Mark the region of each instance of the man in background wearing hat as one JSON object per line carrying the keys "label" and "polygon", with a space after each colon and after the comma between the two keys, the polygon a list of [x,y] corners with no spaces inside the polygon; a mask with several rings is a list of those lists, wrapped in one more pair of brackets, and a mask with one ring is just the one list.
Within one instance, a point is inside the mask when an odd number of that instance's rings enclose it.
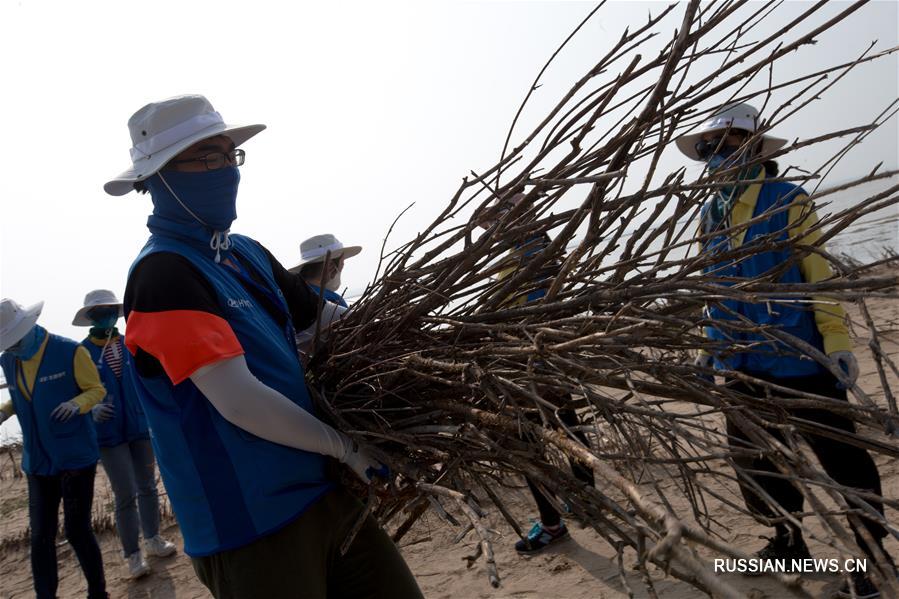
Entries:
{"label": "man in background wearing hat", "polygon": [[[361,246],[345,246],[331,234],[323,234],[304,240],[300,246],[302,260],[288,271],[299,275],[316,294],[323,295],[324,299],[338,308],[334,310],[326,310],[323,306],[320,328],[341,317],[348,308],[348,304],[339,292],[341,284],[341,275],[345,260],[361,252]],[[317,324],[312,324],[304,330],[299,331],[296,337],[297,350],[304,365],[308,362],[316,333]]]}
{"label": "man in background wearing hat", "polygon": [[[762,157],[784,146],[787,141],[759,132],[759,112],[749,104],[737,104],[720,110],[691,133],[676,139],[677,147],[690,158],[705,162],[710,174],[724,173],[729,182],[706,201],[701,212],[702,252],[712,255],[754,245],[769,244],[741,259],[711,264],[703,270],[729,285],[733,280],[758,278],[781,269],[780,283],[813,283],[833,277],[829,262],[817,252],[800,252],[795,245],[820,246],[821,231],[815,228],[818,218],[803,189],[786,182],[766,180],[778,176],[777,164]],[[806,298],[806,304],[727,301],[708,305],[706,316],[711,323],[703,333],[720,348],[720,353],[701,352],[696,361],[699,367],[741,372],[780,387],[848,402],[846,388],[855,384],[859,368],[852,351],[842,306],[826,298]],[[751,480],[739,479],[740,489],[750,510],[776,522],[774,538],[757,555],[764,559],[805,559],[811,557],[800,530],[787,522],[755,490],[756,485],[787,513],[802,513],[804,497],[789,481],[779,476],[751,475]],[[878,468],[866,450],[823,436],[807,433],[806,438],[827,473],[839,484],[882,495]],[[746,433],[729,418],[726,430],[739,454],[734,460],[745,471],[778,473],[777,467],[767,458],[752,458],[746,450],[755,448]],[[780,331],[807,343],[829,358],[833,369],[842,372],[842,381],[832,374],[831,368],[787,344],[759,333],[745,331],[745,321]],[[822,409],[790,409],[792,415],[842,431],[855,433],[855,422],[842,415]],[[730,379],[729,388],[748,395],[794,397],[792,393]],[[881,551],[886,529],[860,508],[857,515]],[[852,577],[858,598],[880,596],[865,574],[856,573]],[[860,548],[871,554],[854,521],[850,521]],[[790,246],[770,249],[771,241],[792,241]],[[869,499],[868,504],[883,515],[882,503]],[[733,352],[733,345],[752,346],[752,351]],[[779,431],[770,428],[769,433],[783,440]],[[752,219],[757,222],[748,227],[740,227]],[[847,584],[841,592],[850,597]]]}
{"label": "man in background wearing hat", "polygon": [[92,412],[98,439],[101,460],[114,494],[116,527],[123,550],[129,578],[137,578],[151,572],[139,546],[139,531],[143,529],[146,551],[149,556],[166,557],[176,552],[175,545],[159,536],[159,504],[155,474],[155,461],[146,419],[137,397],[132,362],[115,325],[123,313],[122,305],[112,291],[100,289],[89,292],[85,298],[84,305],[75,315],[72,324],[76,326],[90,326],[89,335],[82,342],[96,365],[107,393],[104,401],[93,407]]}
{"label": "man in background wearing hat", "polygon": [[[347,303],[339,292],[341,284],[341,275],[345,260],[360,253],[362,249],[361,246],[344,246],[333,234],[322,234],[306,239],[300,244],[301,260],[297,265],[288,270],[295,274],[299,274],[311,289],[319,295],[324,290],[324,299],[346,308]],[[324,261],[330,256],[328,264]]]}
{"label": "man in background wearing hat", "polygon": [[76,555],[87,580],[89,599],[107,598],[101,552],[91,527],[91,516],[98,449],[96,435],[89,416],[92,407],[104,398],[105,391],[88,352],[75,341],[51,334],[37,323],[43,306],[43,302],[26,308],[10,299],[3,299],[0,304],[0,363],[12,399],[0,407],[0,424],[15,413],[21,426],[23,441],[22,468],[27,477],[29,494],[29,521],[31,532],[31,562],[35,592],[38,599],[55,599],[58,583],[56,545],[59,504],[63,503],[65,535]]}
{"label": "man in background wearing hat", "polygon": [[387,469],[346,436],[316,418],[295,346],[295,331],[309,327],[317,316],[318,298],[301,278],[287,271],[263,246],[248,237],[229,234],[236,212],[237,188],[245,153],[237,147],[264,129],[263,125],[229,126],[203,96],[191,95],[148,104],[130,118],[132,167],[105,185],[108,194],[123,195],[134,189],[150,193],[154,210],[147,223],[152,235],[130,270],[123,304],[128,327],[126,346],[134,356],[139,397],[147,415],[162,476],[198,576],[217,598],[368,597],[421,597],[416,583],[395,546],[369,515],[345,555],[339,549],[365,508],[324,475],[327,455],[346,464],[367,484]]}

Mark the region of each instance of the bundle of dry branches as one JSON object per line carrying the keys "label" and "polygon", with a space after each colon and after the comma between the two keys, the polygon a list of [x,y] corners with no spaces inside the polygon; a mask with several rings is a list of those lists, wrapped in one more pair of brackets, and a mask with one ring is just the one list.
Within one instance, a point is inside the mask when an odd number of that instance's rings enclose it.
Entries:
{"label": "bundle of dry branches", "polygon": [[[850,265],[827,253],[823,244],[863,216],[899,202],[895,181],[882,193],[860,200],[853,208],[823,217],[813,227],[825,233],[815,246],[771,238],[753,249],[737,248],[713,257],[696,251],[698,209],[727,179],[727,171],[689,181],[685,170],[657,173],[659,158],[672,142],[728,102],[750,101],[763,108],[759,135],[785,121],[859,65],[894,52],[893,48],[775,85],[773,66],[865,5],[858,1],[824,23],[810,27],[823,1],[760,41],[747,42],[763,22],[778,18],[778,5],[734,0],[701,4],[695,1],[668,7],[622,37],[515,148],[504,150],[499,164],[467,178],[436,219],[414,239],[383,256],[378,275],[313,360],[308,382],[322,410],[340,427],[374,450],[398,475],[390,494],[368,506],[401,537],[425,510],[463,514],[481,541],[474,559],[484,554],[491,583],[499,585],[488,534],[479,520],[491,502],[522,535],[494,485],[511,475],[525,475],[563,499],[568,509],[621,552],[634,549],[648,592],[654,596],[650,562],[718,597],[741,596],[712,572],[695,548],[723,556],[749,557],[723,541],[706,502],[711,497],[745,513],[740,502],[720,494],[720,483],[742,475],[722,424],[724,412],[738,423],[755,445],[745,451],[768,455],[802,491],[811,510],[801,526],[816,518],[831,537],[825,541],[845,555],[859,552],[840,515],[880,517],[870,506],[872,495],[835,484],[810,458],[800,433],[835,434],[789,414],[787,406],[820,407],[847,415],[864,427],[841,440],[885,455],[899,456],[897,446],[877,434],[893,432],[897,405],[886,380],[899,371],[877,344],[877,326],[864,305],[871,293],[895,298],[899,276],[873,274],[872,264]],[[809,307],[811,297],[860,305],[888,406],[878,405],[868,392],[853,385],[850,404],[808,394],[761,399],[734,392],[689,358],[710,343],[700,333],[704,307],[730,300]],[[797,258],[814,251],[831,261],[837,276],[816,284],[782,284],[779,271],[734,284],[704,270],[715,262],[745,259],[747,252],[789,246]],[[825,175],[845,152],[897,112],[895,102],[852,128],[795,141],[759,162],[827,141],[844,140],[844,147],[812,174],[786,171],[780,179],[806,185]],[[771,328],[748,322],[736,324],[820,362],[845,382],[845,375],[816,349]],[[557,464],[552,454],[569,456],[595,469],[598,484],[590,488]],[[659,55],[646,57],[634,53],[680,15],[676,31]],[[560,408],[576,408],[593,442],[585,446],[557,416]],[[821,213],[830,193],[897,174],[875,170],[867,177],[809,197]],[[791,89],[788,101],[772,107],[771,96]],[[538,289],[543,297],[527,303],[514,301]],[[795,578],[781,576],[783,582],[802,595]],[[535,239],[543,240],[538,251],[522,251]],[[770,424],[777,424],[786,437],[772,437]],[[690,508],[676,511],[675,494]],[[765,348],[734,347],[742,351],[772,351]]]}

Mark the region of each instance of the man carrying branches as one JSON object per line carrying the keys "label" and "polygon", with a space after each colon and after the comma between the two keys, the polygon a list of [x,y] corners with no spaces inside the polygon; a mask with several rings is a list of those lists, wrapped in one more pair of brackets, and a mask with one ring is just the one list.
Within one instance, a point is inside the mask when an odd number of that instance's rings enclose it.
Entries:
{"label": "man carrying branches", "polygon": [[[717,189],[701,210],[701,252],[721,259],[703,268],[705,274],[730,287],[737,280],[775,276],[777,283],[813,283],[832,277],[831,265],[817,252],[800,253],[796,245],[816,246],[820,237],[815,213],[803,189],[782,181],[769,181],[779,173],[775,161],[759,162],[759,157],[785,145],[787,141],[758,132],[758,111],[746,103],[725,108],[700,125],[697,130],[676,140],[679,148],[687,157],[705,162],[710,173],[733,181]],[[713,353],[702,351],[696,360],[696,366],[724,371],[729,389],[749,396],[794,398],[796,392],[847,401],[846,387],[855,384],[859,367],[852,352],[843,309],[832,301],[816,298],[800,303],[780,301],[753,303],[729,299],[708,305],[706,317],[710,320],[704,331]],[[781,515],[802,512],[804,494],[780,473],[770,458],[747,456],[756,446],[736,417],[727,417],[727,431],[739,470],[740,490],[749,509],[775,523],[775,535],[757,555],[761,559],[802,559],[811,557],[799,527]],[[839,484],[882,496],[878,469],[866,450],[816,433],[803,435],[827,473]],[[821,408],[790,409],[788,414],[812,423],[855,434],[855,422],[843,415]],[[873,560],[875,554],[864,537],[870,538],[881,553],[887,532],[877,520],[860,514],[865,531],[859,530],[856,519],[849,519],[860,548]],[[827,356],[843,375],[842,382],[823,364],[801,351],[791,339],[797,339]],[[855,573],[852,580],[857,597],[870,598],[880,595],[866,575]],[[747,382],[727,374],[740,372],[765,383]],[[784,511],[778,514],[756,489],[760,489]],[[770,426],[766,431],[781,442],[785,439],[779,430]],[[869,499],[867,503],[882,515],[883,503]],[[850,596],[848,582],[841,591]],[[849,505],[860,507],[847,495]],[[752,247],[750,253],[733,254]],[[772,476],[748,472],[771,472]]]}
{"label": "man carrying branches", "polygon": [[[515,548],[518,553],[526,555],[538,553],[553,543],[567,539],[569,532],[553,502],[545,495],[536,482],[526,475],[525,479],[537,506],[540,518],[532,527],[525,538],[516,542]],[[501,263],[498,278],[502,280],[512,275],[547,248],[552,240],[545,232],[530,236],[514,246]],[[560,260],[550,260],[535,276],[532,286],[508,298],[507,306],[521,306],[527,303],[539,300],[545,296],[554,275],[561,266]],[[542,399],[560,407],[553,413],[565,427],[578,427],[579,421],[576,412],[566,404],[572,401],[569,393],[556,394]],[[569,463],[576,478],[592,487],[596,483],[591,469],[569,458]],[[519,193],[513,196],[499,211],[501,216],[522,202],[525,196]],[[491,218],[482,218],[478,224],[489,231],[499,222]],[[590,445],[587,436],[582,432],[575,432],[575,436],[586,446]]]}

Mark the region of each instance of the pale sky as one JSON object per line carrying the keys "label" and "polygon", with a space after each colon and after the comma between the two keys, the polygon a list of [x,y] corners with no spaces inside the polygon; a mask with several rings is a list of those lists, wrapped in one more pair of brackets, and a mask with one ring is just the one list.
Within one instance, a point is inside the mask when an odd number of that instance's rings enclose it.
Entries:
{"label": "pale sky", "polygon": [[[330,231],[347,244],[363,244],[365,252],[347,263],[342,282],[359,291],[374,272],[378,249],[391,221],[407,204],[417,203],[395,230],[392,247],[408,240],[442,209],[468,171],[487,169],[497,161],[510,121],[534,77],[551,53],[594,5],[581,2],[228,2],[7,0],[0,4],[0,47],[5,81],[0,99],[4,136],[0,149],[0,294],[26,304],[46,300],[41,323],[53,332],[79,339],[87,332],[69,324],[88,290],[105,287],[123,295],[127,270],[147,236],[148,196],[110,197],[103,192],[102,183],[129,166],[127,118],[145,103],[184,93],[204,93],[229,123],[266,123],[269,128],[243,146],[247,153],[233,230],[259,239],[288,267],[298,259],[301,238]],[[801,138],[867,122],[899,95],[897,58],[893,56],[852,73],[811,107],[782,126],[780,136]],[[612,1],[588,24],[552,67],[522,118],[526,126],[538,121],[620,36],[625,26],[639,26],[664,3]],[[873,1],[832,32],[790,56],[774,73],[777,81],[857,57],[875,39],[880,49],[897,45],[897,2]],[[854,151],[832,175],[831,183],[862,174],[882,160],[887,168],[898,168],[897,128],[896,119]],[[787,2],[754,40],[810,6],[808,1]],[[808,168],[823,158],[826,149],[810,149],[789,159]],[[662,171],[676,169],[687,162],[672,146],[663,159]],[[681,22],[682,6],[659,29],[668,37]],[[813,22],[822,23],[847,5],[832,1]]]}

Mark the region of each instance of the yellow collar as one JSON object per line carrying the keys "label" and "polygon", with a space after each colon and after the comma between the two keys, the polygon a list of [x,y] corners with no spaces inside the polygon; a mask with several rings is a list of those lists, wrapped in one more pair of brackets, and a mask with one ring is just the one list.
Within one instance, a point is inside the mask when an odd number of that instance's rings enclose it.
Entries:
{"label": "yellow collar", "polygon": [[762,185],[764,184],[765,175],[764,168],[759,175],[760,181],[749,185],[743,192],[737,200],[737,202],[745,205],[752,211],[754,211]]}

